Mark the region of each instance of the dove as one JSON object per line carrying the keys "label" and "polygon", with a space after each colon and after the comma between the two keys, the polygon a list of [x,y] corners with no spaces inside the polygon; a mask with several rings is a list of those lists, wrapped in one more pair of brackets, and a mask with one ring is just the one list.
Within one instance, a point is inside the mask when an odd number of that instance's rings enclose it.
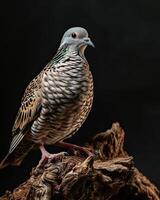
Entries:
{"label": "dove", "polygon": [[[47,151],[44,146],[47,145],[55,145],[78,149],[83,151],[89,154],[89,151],[81,147],[63,142],[63,141],[75,134],[85,121],[91,109],[93,100],[93,77],[88,63],[84,54],[86,47],[89,46],[95,47],[89,36],[87,31],[81,27],[73,27],[66,31],[63,36],[56,54],[37,76],[31,81],[25,91],[21,101],[21,105],[18,111],[12,131],[12,139],[8,153],[2,161],[0,165],[1,169],[9,165],[13,165],[17,166],[21,164],[26,155],[35,147],[39,147],[41,151],[42,155],[40,163],[44,161],[47,158],[55,158],[56,154],[52,154]],[[56,155],[60,155],[63,153],[60,153]]]}

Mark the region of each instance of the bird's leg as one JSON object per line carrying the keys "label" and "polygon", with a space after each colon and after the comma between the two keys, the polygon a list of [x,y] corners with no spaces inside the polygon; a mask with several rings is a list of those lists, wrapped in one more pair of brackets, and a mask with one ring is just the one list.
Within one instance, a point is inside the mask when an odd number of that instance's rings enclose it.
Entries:
{"label": "bird's leg", "polygon": [[49,156],[49,152],[47,152],[44,146],[45,145],[42,145],[38,148],[40,148],[41,154],[41,160],[40,160],[38,165],[42,165],[42,164],[47,162],[49,158],[50,154]]}
{"label": "bird's leg", "polygon": [[77,150],[84,153],[88,156],[94,156],[94,152],[93,154],[88,148],[84,147],[83,147],[69,143],[68,143],[61,141],[62,142],[58,142],[54,145],[61,147],[71,150],[74,152],[76,150]]}
{"label": "bird's leg", "polygon": [[39,162],[38,167],[41,166],[43,166],[50,158],[50,160],[54,160],[59,159],[68,154],[65,152],[61,152],[56,154],[52,154],[47,151],[44,146],[45,145],[40,145],[40,147],[39,147],[42,154],[41,156],[41,160]]}

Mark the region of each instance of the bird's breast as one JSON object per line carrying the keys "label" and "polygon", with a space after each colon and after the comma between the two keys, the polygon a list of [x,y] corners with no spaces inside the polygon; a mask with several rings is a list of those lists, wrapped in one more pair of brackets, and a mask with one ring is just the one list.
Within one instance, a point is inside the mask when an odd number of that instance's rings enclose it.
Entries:
{"label": "bird's breast", "polygon": [[[56,70],[52,69],[48,70],[44,75],[43,79],[42,92],[42,109],[41,114],[37,120],[34,125],[39,132],[43,132],[43,136],[47,144],[51,144],[55,142],[70,136],[79,129],[82,124],[85,120],[90,110],[92,105],[93,95],[93,87],[92,76],[89,70],[85,69],[75,68],[67,67],[68,68]],[[42,136],[40,136],[41,141]]]}
{"label": "bird's breast", "polygon": [[87,94],[90,86],[90,79],[88,71],[84,69],[78,68],[77,69],[70,67],[65,67],[65,69],[58,69],[60,70],[51,69],[44,74],[42,92],[42,98],[43,96],[42,104],[51,108],[60,105],[70,103],[76,99],[80,98],[84,99]]}

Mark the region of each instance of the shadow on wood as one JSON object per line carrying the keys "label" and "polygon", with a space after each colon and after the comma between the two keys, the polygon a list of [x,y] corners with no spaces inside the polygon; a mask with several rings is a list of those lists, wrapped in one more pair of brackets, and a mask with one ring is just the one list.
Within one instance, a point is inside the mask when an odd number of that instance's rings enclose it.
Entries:
{"label": "shadow on wood", "polygon": [[114,123],[111,129],[96,135],[87,147],[95,154],[94,159],[92,156],[85,158],[82,156],[66,156],[54,161],[49,161],[43,166],[33,168],[29,179],[18,187],[12,192],[6,191],[5,195],[0,198],[0,200],[12,200],[10,199],[19,200],[48,200],[52,199],[57,200],[159,200],[159,191],[143,174],[138,171],[134,165],[133,157],[129,156],[123,148],[125,133],[118,123]]}

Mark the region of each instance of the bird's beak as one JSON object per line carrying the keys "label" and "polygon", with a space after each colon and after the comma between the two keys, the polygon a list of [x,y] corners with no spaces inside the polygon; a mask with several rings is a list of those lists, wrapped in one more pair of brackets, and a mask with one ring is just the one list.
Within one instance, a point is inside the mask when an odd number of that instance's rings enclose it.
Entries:
{"label": "bird's beak", "polygon": [[84,39],[84,44],[87,45],[92,46],[94,49],[95,45],[94,44],[89,37],[85,38]]}

